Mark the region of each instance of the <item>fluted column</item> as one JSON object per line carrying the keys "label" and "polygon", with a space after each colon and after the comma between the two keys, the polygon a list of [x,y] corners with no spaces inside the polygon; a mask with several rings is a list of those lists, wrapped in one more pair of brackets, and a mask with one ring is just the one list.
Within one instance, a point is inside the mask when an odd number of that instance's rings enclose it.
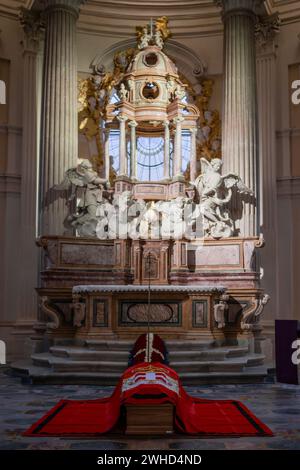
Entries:
{"label": "fluted column", "polygon": [[174,166],[173,175],[174,177],[181,176],[182,174],[182,121],[185,119],[181,116],[179,116],[173,119],[176,126],[175,133],[174,157]]}
{"label": "fluted column", "polygon": [[130,135],[130,174],[131,178],[136,179],[137,179],[137,165],[136,144],[136,129],[137,125],[138,125],[136,121],[130,121],[129,124],[128,124],[131,130]]}
{"label": "fluted column", "polygon": [[38,153],[38,140],[39,136],[38,129],[39,114],[38,110],[39,100],[39,88],[38,83],[41,59],[40,48],[42,36],[43,23],[39,14],[22,8],[20,18],[23,29],[23,75],[22,79],[23,87],[22,132],[21,201],[21,226],[20,233],[22,261],[18,273],[20,277],[19,283],[20,289],[18,297],[19,301],[16,329],[26,331],[26,326],[30,327],[36,319],[37,309],[37,302],[35,290],[38,284],[38,252],[35,242],[37,230],[37,185]]}
{"label": "fluted column", "polygon": [[120,125],[120,132],[119,149],[119,153],[120,165],[119,176],[127,176],[127,158],[126,137],[126,122],[128,118],[127,116],[117,116],[118,121],[119,119]]}
{"label": "fluted column", "polygon": [[78,154],[77,97],[77,61],[76,38],[76,24],[81,0],[45,0],[45,20],[46,24],[45,45],[43,88],[41,152],[41,233],[51,235],[64,233],[64,220],[68,213],[65,195],[53,190],[53,187],[63,181],[65,171],[71,167],[76,166]]}
{"label": "fluted column", "polygon": [[[224,0],[220,2],[223,7],[224,37],[224,71],[225,75],[224,86],[224,106],[222,140],[222,148],[224,167],[224,173],[233,172],[239,175],[243,181],[254,193],[258,202],[258,146],[257,139],[256,74],[255,43],[255,7],[259,2],[255,0]],[[255,236],[258,232],[258,207],[250,203],[245,203],[242,218],[236,224],[241,236]]]}
{"label": "fluted column", "polygon": [[190,171],[190,181],[194,182],[197,176],[197,161],[196,148],[196,144],[197,128],[192,128],[191,131],[191,144]]}
{"label": "fluted column", "polygon": [[264,310],[264,315],[262,323],[266,326],[279,314],[278,307],[278,300],[279,292],[282,292],[282,287],[278,283],[278,251],[277,204],[277,184],[276,179],[277,173],[276,150],[276,126],[275,122],[276,112],[276,88],[274,78],[276,74],[276,35],[279,31],[279,19],[277,15],[261,18],[256,26],[257,58],[258,109],[259,133],[260,196],[260,223],[262,232],[266,242],[264,249],[260,251],[260,264],[263,269],[262,286],[270,296],[270,300]]}
{"label": "fluted column", "polygon": [[105,170],[105,178],[108,182],[109,181],[110,175],[110,159],[109,150],[110,152],[109,139],[110,133],[109,129],[104,129],[104,137],[105,141],[104,146]]}
{"label": "fluted column", "polygon": [[164,130],[165,128],[164,135],[164,178],[168,179],[169,177],[170,179],[170,131],[169,126],[170,122],[167,120],[163,122]]}

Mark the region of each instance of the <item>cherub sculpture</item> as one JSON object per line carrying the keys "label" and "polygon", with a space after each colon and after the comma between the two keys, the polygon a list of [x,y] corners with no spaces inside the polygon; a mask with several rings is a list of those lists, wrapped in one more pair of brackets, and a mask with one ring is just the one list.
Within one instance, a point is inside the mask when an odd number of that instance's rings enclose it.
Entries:
{"label": "cherub sculpture", "polygon": [[164,47],[164,42],[161,31],[160,30],[156,30],[154,37],[154,39],[155,45],[161,49]]}
{"label": "cherub sculpture", "polygon": [[167,77],[166,87],[168,95],[168,97],[169,101],[173,101],[174,97],[174,93],[176,88],[176,84],[172,77],[169,74]]}
{"label": "cherub sculpture", "polygon": [[174,94],[175,98],[179,99],[180,101],[185,98],[186,93],[185,89],[179,85],[177,85],[175,89]]}
{"label": "cherub sculpture", "polygon": [[239,195],[249,195],[253,196],[253,192],[246,186],[238,176],[232,173],[223,176],[221,175],[222,161],[218,158],[214,158],[209,162],[206,158],[201,158],[201,162],[202,172],[195,181],[194,184],[198,192],[200,199],[200,212],[204,219],[204,230],[205,234],[217,239],[219,238],[232,236],[234,231],[233,227],[234,225],[230,213],[229,204],[232,198],[234,188]]}
{"label": "cherub sculpture", "polygon": [[127,89],[126,88],[124,83],[121,83],[120,88],[118,93],[120,100],[125,101],[129,100],[128,99],[128,94],[129,94]]}
{"label": "cherub sculpture", "polygon": [[151,39],[152,39],[152,34],[149,34],[148,31],[148,27],[146,26],[142,28],[138,27],[136,28],[137,34],[138,44],[138,48],[142,50],[142,49],[146,48],[149,44]]}

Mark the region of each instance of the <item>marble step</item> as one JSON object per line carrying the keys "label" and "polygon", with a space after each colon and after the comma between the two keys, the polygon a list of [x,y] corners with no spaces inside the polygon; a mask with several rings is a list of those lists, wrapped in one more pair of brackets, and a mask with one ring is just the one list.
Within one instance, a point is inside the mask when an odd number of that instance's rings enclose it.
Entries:
{"label": "marble step", "polygon": [[[101,351],[110,350],[122,350],[127,352],[131,350],[133,346],[135,341],[129,340],[97,340],[92,339],[84,341],[88,349]],[[179,349],[184,350],[200,350],[212,348],[215,344],[213,340],[202,341],[186,340],[167,340],[165,341],[168,351],[175,351]]]}
{"label": "marble step", "polygon": [[[80,384],[111,385],[113,386],[117,384],[121,374],[114,372],[54,372],[51,368],[41,367],[33,365],[31,361],[18,361],[11,365],[10,372],[13,376],[21,377],[24,383],[39,384]],[[246,368],[242,371],[238,372],[231,371],[227,372],[184,372],[180,374],[181,381],[185,385],[222,384],[253,383],[263,383],[271,380],[269,379],[266,365],[257,367]]]}
{"label": "marble step", "polygon": [[231,347],[227,347],[213,348],[206,350],[199,351],[195,350],[187,350],[171,351],[168,356],[170,361],[174,361],[179,362],[189,360],[203,361],[207,360],[211,360],[222,361],[232,357],[238,357],[245,356],[248,352],[248,347],[237,347],[233,346]]}
{"label": "marble step", "polygon": [[[57,357],[52,355],[51,353],[39,353],[31,356],[34,365],[49,368],[56,372],[60,372],[64,371],[69,372],[73,371],[82,372],[102,372],[109,371],[121,373],[127,368],[127,361],[121,361],[111,360],[107,361],[83,360],[76,360],[72,358]],[[264,355],[251,355],[240,358],[230,358],[225,361],[193,361],[181,362],[171,361],[170,366],[180,374],[186,372],[203,372],[234,371],[241,371],[246,367],[263,364]]]}
{"label": "marble step", "polygon": [[66,372],[70,371],[87,372],[87,371],[94,372],[111,372],[115,372],[121,374],[128,366],[127,361],[118,362],[116,361],[80,361],[74,360],[67,358],[61,358],[53,356],[51,353],[42,353],[38,354],[35,354],[31,356],[32,361],[34,365],[39,366],[43,366],[47,368],[50,368],[54,371],[59,372],[66,371]]}
{"label": "marble step", "polygon": [[[68,357],[76,360],[105,361],[128,361],[129,355],[128,351],[122,350],[106,350],[100,351],[82,347],[74,346],[54,346],[50,348],[50,352],[56,357]],[[221,348],[213,348],[206,350],[189,350],[171,351],[169,354],[169,361],[171,362],[204,361],[209,360],[222,361],[227,359],[225,358],[245,356],[248,352],[248,348],[236,347],[223,347]]]}
{"label": "marble step", "polygon": [[124,350],[102,350],[104,351],[92,350],[87,348],[73,347],[54,346],[50,348],[51,354],[56,357],[65,357],[77,360],[106,361],[123,361],[128,362],[129,352]]}
{"label": "marble step", "polygon": [[254,354],[239,358],[234,358],[226,359],[226,361],[204,361],[182,362],[170,362],[170,366],[175,370],[181,375],[186,372],[220,372],[224,371],[228,372],[233,371],[243,371],[246,367],[258,366],[263,364],[265,357],[264,355]]}
{"label": "marble step", "polygon": [[126,351],[127,353],[132,349],[134,342],[135,341],[127,340],[95,340],[91,339],[89,340],[85,340],[84,345],[89,349],[99,351],[112,351],[110,350],[119,351]]}

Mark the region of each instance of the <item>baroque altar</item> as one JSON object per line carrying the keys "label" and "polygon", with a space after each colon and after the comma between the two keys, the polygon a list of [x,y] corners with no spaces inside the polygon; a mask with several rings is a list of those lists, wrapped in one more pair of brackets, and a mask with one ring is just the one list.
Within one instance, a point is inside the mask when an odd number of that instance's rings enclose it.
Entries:
{"label": "baroque altar", "polygon": [[[259,236],[240,236],[237,222],[242,216],[244,207],[256,204],[255,195],[234,172],[223,174],[219,135],[212,139],[210,150],[203,143],[203,136],[209,137],[211,130],[207,123],[211,117],[199,107],[189,85],[170,58],[162,50],[170,34],[167,19],[163,17],[137,31],[137,49],[117,57],[122,66],[113,74],[98,67],[89,81],[94,87],[88,98],[81,122],[83,131],[96,135],[100,158],[96,161],[84,159],[66,172],[64,181],[54,187],[53,192],[68,191],[69,213],[65,221],[66,236],[43,235],[37,242],[43,251],[42,283],[38,289],[42,319],[36,327],[44,341],[55,347],[65,343],[85,345],[100,342],[133,342],[139,334],[145,332],[149,313],[151,329],[167,341],[190,341],[192,349],[206,341],[211,347],[242,346],[247,353],[257,354],[253,364],[262,364],[263,358],[260,354],[261,331],[259,320],[269,296],[261,290],[256,253],[264,244]],[[94,113],[102,116],[95,131]],[[149,282],[151,295],[150,311],[147,305]]]}

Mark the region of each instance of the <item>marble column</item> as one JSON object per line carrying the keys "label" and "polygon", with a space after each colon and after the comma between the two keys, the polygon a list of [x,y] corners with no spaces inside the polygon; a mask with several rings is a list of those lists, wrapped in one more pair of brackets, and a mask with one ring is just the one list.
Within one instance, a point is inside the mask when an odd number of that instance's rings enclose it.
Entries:
{"label": "marble column", "polygon": [[185,119],[181,116],[177,116],[179,117],[174,118],[173,122],[174,122],[176,126],[175,133],[174,157],[174,161],[173,176],[175,177],[182,176],[182,121]]}
{"label": "marble column", "polygon": [[18,297],[19,301],[17,319],[15,327],[15,334],[25,335],[29,341],[29,335],[32,330],[32,326],[37,317],[37,301],[35,290],[38,284],[38,250],[35,244],[37,229],[37,181],[39,148],[39,134],[38,130],[39,118],[39,85],[41,65],[41,53],[40,49],[43,29],[43,22],[39,13],[21,9],[20,21],[24,32],[22,41],[23,53],[23,75],[22,79],[23,87],[22,132],[21,186],[20,245],[22,261],[18,270],[19,280],[19,292]]}
{"label": "marble column", "polygon": [[129,117],[122,115],[116,116],[120,123],[120,130],[119,151],[119,157],[120,161],[119,170],[119,176],[127,176],[127,152],[126,131],[126,122],[128,118]]}
{"label": "marble column", "polygon": [[45,24],[46,28],[45,39],[43,88],[42,119],[41,152],[41,174],[40,178],[41,194],[41,223],[40,230],[42,234],[53,235],[65,234],[64,221],[68,213],[65,192],[54,190],[55,185],[63,181],[65,172],[69,168],[76,166],[78,155],[77,93],[77,61],[76,38],[76,26],[81,0],[45,0]]}
{"label": "marble column", "polygon": [[136,121],[130,121],[129,124],[128,124],[131,130],[130,135],[130,175],[132,179],[137,179],[137,164],[136,143],[136,128],[138,124]]}
{"label": "marble column", "polygon": [[259,200],[258,173],[257,110],[256,75],[255,40],[255,27],[256,17],[255,8],[262,0],[225,0],[217,2],[223,6],[224,38],[224,105],[222,137],[223,169],[224,173],[231,172],[238,174],[246,185],[253,191],[256,198],[256,204],[245,203],[242,218],[237,221],[236,226],[240,231],[240,236],[256,236],[259,231],[258,220],[259,216],[258,205]]}
{"label": "marble column", "polygon": [[197,176],[197,163],[196,144],[197,128],[192,128],[191,131],[191,138],[190,167],[190,181],[194,182]]}
{"label": "marble column", "polygon": [[279,31],[279,19],[277,15],[260,18],[256,26],[257,65],[259,142],[260,188],[260,216],[261,230],[266,241],[264,249],[259,251],[261,267],[263,271],[262,286],[270,296],[270,300],[265,308],[262,323],[266,333],[269,327],[274,327],[274,318],[279,315],[278,302],[279,292],[282,292],[282,285],[279,289],[278,249],[277,206],[277,185],[276,178],[277,174],[276,149],[276,85],[274,77],[276,76],[276,36]]}
{"label": "marble column", "polygon": [[104,145],[104,149],[105,169],[105,176],[104,176],[107,181],[109,181],[110,175],[110,157],[109,150],[110,152],[109,139],[110,133],[109,129],[104,129],[104,137],[105,141]]}
{"label": "marble column", "polygon": [[167,120],[163,122],[164,130],[164,178],[166,179],[170,178],[170,131],[169,126],[170,122]]}

